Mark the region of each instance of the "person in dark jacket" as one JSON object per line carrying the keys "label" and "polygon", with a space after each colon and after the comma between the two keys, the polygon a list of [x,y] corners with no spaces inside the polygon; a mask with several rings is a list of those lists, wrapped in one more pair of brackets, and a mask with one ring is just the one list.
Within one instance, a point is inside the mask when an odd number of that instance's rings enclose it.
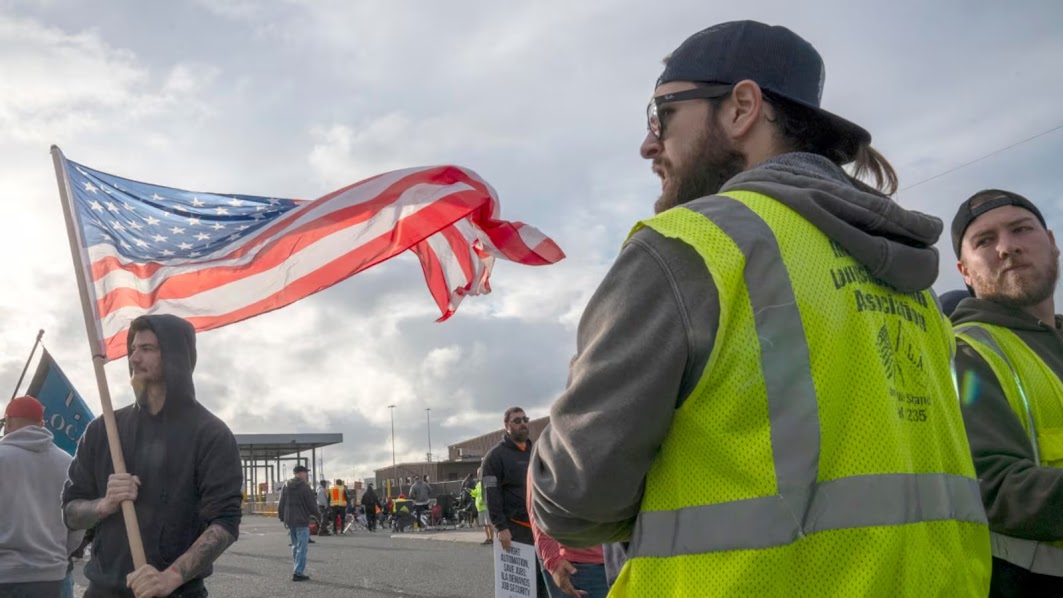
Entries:
{"label": "person in dark jacket", "polygon": [[369,483],[361,499],[361,503],[365,512],[368,531],[375,532],[377,517],[376,509],[380,506],[380,502],[375,492],[373,485]]}
{"label": "person in dark jacket", "polygon": [[282,490],[278,506],[278,516],[289,530],[294,567],[292,581],[305,581],[311,579],[305,573],[308,545],[310,539],[309,530],[311,516],[315,516],[320,520],[322,515],[316,502],[315,494],[307,482],[309,475],[308,468],[300,464],[293,468],[294,477],[286,483]]}
{"label": "person in dark jacket", "polygon": [[[511,407],[503,414],[506,434],[501,442],[487,452],[482,461],[482,475],[483,487],[490,520],[503,550],[509,551],[512,541],[534,546],[534,538],[527,509],[527,476],[532,446],[529,436],[529,419],[521,407]],[[545,586],[540,582],[537,586],[538,596],[547,597]],[[540,562],[536,559],[536,579],[541,577]]]}
{"label": "person in dark jacket", "polygon": [[[1063,459],[1056,430],[1063,426],[1060,404],[1063,397],[1063,316],[1056,314],[1054,305],[1060,250],[1039,209],[1025,197],[1009,191],[990,189],[976,193],[960,205],[952,225],[952,238],[960,272],[975,296],[961,301],[951,318],[959,333],[955,362],[961,407],[991,531],[993,555],[990,596],[1063,596],[1063,518],[1059,517],[1063,499]],[[996,358],[996,367],[989,363],[1002,349],[1005,359]]]}
{"label": "person in dark jacket", "polygon": [[[70,529],[96,528],[90,559],[83,570],[90,583],[84,598],[173,596],[183,598],[208,596],[203,580],[212,573],[212,563],[238,538],[243,480],[238,447],[228,426],[196,400],[192,376],[196,360],[195,335],[191,323],[172,315],[152,315],[135,318],[128,331],[127,350],[136,402],[115,412],[118,434],[129,474],[114,474],[102,417],[92,420],[79,444],[62,497],[64,520]],[[134,503],[148,564],[135,571],[119,506],[126,500]]]}

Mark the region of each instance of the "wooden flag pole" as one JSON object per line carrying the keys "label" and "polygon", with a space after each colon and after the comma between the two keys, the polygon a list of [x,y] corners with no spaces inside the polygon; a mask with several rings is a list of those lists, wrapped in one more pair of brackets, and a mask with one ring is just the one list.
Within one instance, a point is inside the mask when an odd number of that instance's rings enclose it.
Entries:
{"label": "wooden flag pole", "polygon": [[[73,205],[70,183],[65,171],[63,154],[54,144],[51,149],[67,230],[71,253],[80,296],[98,389],[110,453],[116,474],[127,473],[119,437],[104,366],[106,358],[101,331],[94,304],[89,291],[87,275],[92,266],[82,248],[80,228],[76,223],[77,215]],[[147,564],[143,543],[133,502],[123,500],[121,508],[135,570]]]}

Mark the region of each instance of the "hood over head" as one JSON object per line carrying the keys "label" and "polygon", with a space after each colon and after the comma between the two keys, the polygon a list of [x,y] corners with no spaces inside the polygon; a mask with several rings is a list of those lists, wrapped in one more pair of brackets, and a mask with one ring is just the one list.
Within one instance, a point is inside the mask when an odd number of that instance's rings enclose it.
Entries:
{"label": "hood over head", "polygon": [[746,190],[762,193],[786,205],[806,219],[843,248],[855,259],[868,268],[870,274],[901,292],[916,292],[929,289],[936,280],[939,272],[939,256],[934,244],[938,241],[943,229],[942,221],[936,217],[905,209],[889,198],[849,176],[839,167],[825,157],[809,153],[793,152],[776,156],[734,177],[725,184],[722,191]]}
{"label": "hood over head", "polygon": [[[186,406],[196,403],[194,385],[192,376],[197,358],[194,327],[187,320],[168,314],[139,316],[131,324],[131,329],[143,325],[155,333],[159,341],[162,363],[162,368],[166,389],[166,402],[164,409],[174,406]],[[127,353],[131,353],[132,343],[135,335],[130,333],[127,337]],[[131,375],[133,370],[131,361],[128,368]]]}

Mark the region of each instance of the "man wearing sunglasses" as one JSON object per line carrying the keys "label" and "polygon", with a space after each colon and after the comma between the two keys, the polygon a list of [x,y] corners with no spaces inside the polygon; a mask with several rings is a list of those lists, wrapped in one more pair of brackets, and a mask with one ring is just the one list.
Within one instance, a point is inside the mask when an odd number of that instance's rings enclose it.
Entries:
{"label": "man wearing sunglasses", "polygon": [[549,536],[574,549],[610,542],[627,542],[626,560],[612,588],[618,595],[986,595],[990,569],[988,531],[950,372],[951,330],[930,289],[937,276],[941,220],[901,208],[889,198],[898,185],[890,164],[871,148],[868,131],[819,107],[825,68],[816,49],[788,29],[746,21],[716,25],[689,37],[667,58],[648,110],[648,129],[640,151],[662,183],[655,216],[638,225],[583,314],[567,389],[555,404],[530,466],[535,521]]}
{"label": "man wearing sunglasses", "polygon": [[[534,538],[527,510],[527,473],[532,444],[529,438],[529,419],[521,407],[510,407],[504,414],[505,435],[500,443],[488,451],[482,461],[482,474],[483,488],[490,521],[498,541],[504,550],[508,551],[512,541],[534,546]],[[544,585],[540,582],[537,586],[538,595],[543,598],[547,596]],[[536,560],[536,578],[541,577],[541,571]]]}

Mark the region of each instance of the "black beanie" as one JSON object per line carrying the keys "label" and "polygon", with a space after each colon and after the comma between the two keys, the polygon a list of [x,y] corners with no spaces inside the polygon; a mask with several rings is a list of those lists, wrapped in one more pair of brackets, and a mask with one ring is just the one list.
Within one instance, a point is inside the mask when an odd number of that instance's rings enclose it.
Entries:
{"label": "black beanie", "polygon": [[[960,205],[951,225],[951,235],[953,247],[957,258],[959,260],[964,233],[969,226],[977,217],[987,212],[1000,207],[1011,205],[1025,209],[1034,214],[1043,227],[1047,228],[1044,217],[1036,206],[1023,196],[1012,192],[996,189],[988,189],[977,192]],[[979,202],[976,207],[970,207],[975,201]]]}

